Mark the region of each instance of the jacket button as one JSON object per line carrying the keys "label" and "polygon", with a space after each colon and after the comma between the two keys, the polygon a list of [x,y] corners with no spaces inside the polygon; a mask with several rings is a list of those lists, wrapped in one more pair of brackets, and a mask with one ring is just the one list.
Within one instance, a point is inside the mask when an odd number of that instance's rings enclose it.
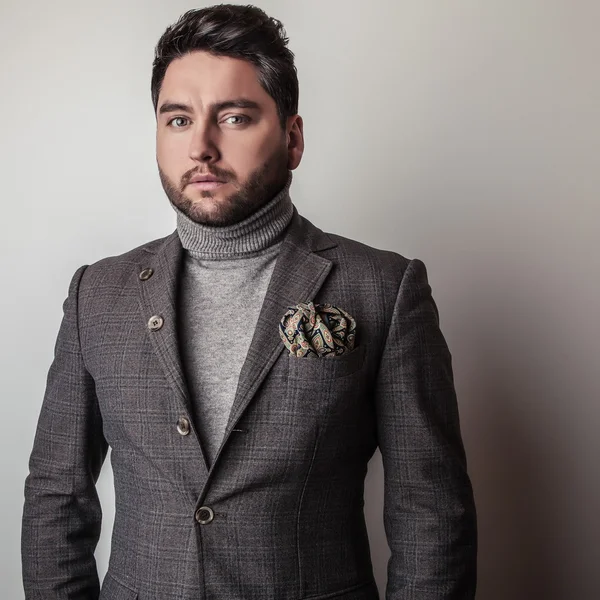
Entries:
{"label": "jacket button", "polygon": [[154,272],[152,268],[146,268],[140,272],[139,277],[140,280],[145,281],[149,279],[153,274],[153,272]]}
{"label": "jacket button", "polygon": [[200,507],[195,513],[195,517],[196,521],[200,524],[207,524],[211,522],[214,518],[214,514],[213,510],[209,507]]}
{"label": "jacket button", "polygon": [[190,424],[189,420],[185,417],[180,417],[177,422],[177,429],[178,433],[184,436],[188,435],[190,432]]}
{"label": "jacket button", "polygon": [[163,317],[156,315],[150,318],[148,322],[148,328],[152,331],[156,331],[161,329],[164,323]]}

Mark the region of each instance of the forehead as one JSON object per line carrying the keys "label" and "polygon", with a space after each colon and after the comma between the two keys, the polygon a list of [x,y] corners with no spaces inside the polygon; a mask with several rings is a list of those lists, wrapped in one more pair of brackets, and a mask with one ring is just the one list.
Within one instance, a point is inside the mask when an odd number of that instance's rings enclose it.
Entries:
{"label": "forehead", "polygon": [[244,60],[228,57],[212,55],[206,52],[197,51],[176,59],[169,64],[161,87],[160,97],[172,99],[182,99],[203,104],[220,101],[231,98],[246,97],[261,103],[268,103],[271,98],[259,83],[257,71],[253,64]]}

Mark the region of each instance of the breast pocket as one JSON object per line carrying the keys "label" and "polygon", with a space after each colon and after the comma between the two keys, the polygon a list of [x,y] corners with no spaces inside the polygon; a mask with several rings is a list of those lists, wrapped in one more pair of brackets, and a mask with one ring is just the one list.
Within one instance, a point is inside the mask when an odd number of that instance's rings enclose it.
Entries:
{"label": "breast pocket", "polygon": [[304,381],[308,384],[312,384],[346,377],[358,371],[363,365],[366,352],[366,346],[360,345],[348,353],[331,358],[325,357],[316,358],[312,356],[298,357],[294,355],[288,354],[287,357],[289,369],[288,370],[290,378],[299,381]]}
{"label": "breast pocket", "polygon": [[365,396],[366,383],[366,346],[358,346],[349,353],[333,358],[301,358],[291,355],[286,356],[287,364],[287,390],[289,402],[301,408],[304,414],[313,414],[321,423],[328,416],[333,417],[342,413],[348,415],[358,408]]}

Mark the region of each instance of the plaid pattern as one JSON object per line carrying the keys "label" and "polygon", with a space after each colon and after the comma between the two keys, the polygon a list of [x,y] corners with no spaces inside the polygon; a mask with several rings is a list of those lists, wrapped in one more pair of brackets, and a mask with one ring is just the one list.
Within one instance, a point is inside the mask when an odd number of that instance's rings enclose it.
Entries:
{"label": "plaid pattern", "polygon": [[[209,470],[194,425],[187,436],[177,432],[177,420],[190,414],[189,394],[178,353],[175,301],[182,250],[177,233],[124,254],[78,269],[71,282],[39,420],[26,483],[22,543],[23,577],[27,599],[36,600],[218,600],[377,599],[363,510],[363,490],[367,464],[378,444],[384,461],[384,524],[392,554],[388,567],[387,600],[469,600],[474,598],[476,562],[475,507],[462,443],[449,352],[438,326],[438,315],[423,263],[319,230],[295,211],[271,279],[241,375],[223,442]],[[330,360],[302,360],[287,353],[277,330],[282,314],[298,302],[330,303],[344,308],[356,321],[356,348]],[[94,486],[109,444],[112,450],[116,506],[109,570],[100,592],[93,553],[99,536],[101,512]],[[194,513],[203,505],[215,511],[212,523],[198,524]],[[162,316],[162,326],[147,327],[152,316]],[[140,279],[140,271],[153,268],[152,277]]]}

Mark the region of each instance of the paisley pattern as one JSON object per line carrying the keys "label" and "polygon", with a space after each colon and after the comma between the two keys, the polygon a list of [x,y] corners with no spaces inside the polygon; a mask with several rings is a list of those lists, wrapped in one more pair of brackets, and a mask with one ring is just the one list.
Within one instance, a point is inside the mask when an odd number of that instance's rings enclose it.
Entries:
{"label": "paisley pattern", "polygon": [[307,303],[300,303],[288,309],[279,324],[279,333],[285,345],[292,355],[299,357],[334,357],[351,351],[355,345],[356,321],[344,310],[327,303],[315,305],[312,301]]}

